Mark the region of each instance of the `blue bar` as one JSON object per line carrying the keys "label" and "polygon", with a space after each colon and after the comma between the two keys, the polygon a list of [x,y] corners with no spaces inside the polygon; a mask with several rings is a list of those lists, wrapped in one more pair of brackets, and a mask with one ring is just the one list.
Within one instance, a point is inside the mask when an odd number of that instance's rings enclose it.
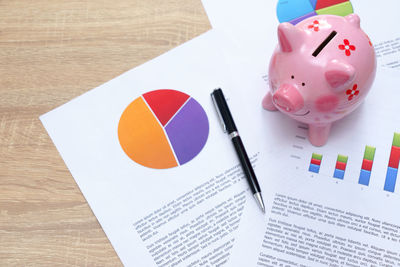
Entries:
{"label": "blue bar", "polygon": [[370,171],[365,170],[361,169],[360,173],[359,182],[357,183],[368,186],[369,184],[371,173]]}
{"label": "blue bar", "polygon": [[344,170],[336,169],[335,169],[333,177],[336,178],[340,179],[344,179],[344,175],[345,171]]}
{"label": "blue bar", "polygon": [[320,166],[319,165],[311,164],[310,165],[309,170],[310,172],[319,173]]}
{"label": "blue bar", "polygon": [[385,191],[394,192],[396,181],[398,169],[395,169],[391,167],[388,167],[385,183],[384,188]]}

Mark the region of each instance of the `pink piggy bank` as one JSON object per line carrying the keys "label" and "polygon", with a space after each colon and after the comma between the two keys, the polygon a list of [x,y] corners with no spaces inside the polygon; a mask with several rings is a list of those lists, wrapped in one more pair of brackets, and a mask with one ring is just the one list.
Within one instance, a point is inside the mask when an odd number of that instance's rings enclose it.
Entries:
{"label": "pink piggy bank", "polygon": [[311,143],[316,146],[321,146],[325,144],[328,138],[331,126],[333,122],[342,118],[350,113],[360,105],[367,94],[375,77],[376,67],[376,60],[373,46],[367,35],[361,30],[359,17],[354,13],[345,17],[330,15],[322,15],[311,17],[294,26],[289,23],[281,23],[278,28],[278,34],[279,44],[273,54],[270,62],[269,71],[270,90],[263,100],[263,107],[268,110],[279,110],[298,121],[308,124],[309,128],[308,136]]}

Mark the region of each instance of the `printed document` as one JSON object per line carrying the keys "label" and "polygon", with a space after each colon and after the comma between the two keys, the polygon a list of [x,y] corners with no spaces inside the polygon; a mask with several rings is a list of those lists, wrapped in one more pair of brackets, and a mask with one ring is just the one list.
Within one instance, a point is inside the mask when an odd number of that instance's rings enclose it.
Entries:
{"label": "printed document", "polygon": [[[230,73],[218,46],[224,42],[220,35],[211,31],[114,79],[51,111],[40,118],[66,164],[124,265],[129,266],[185,266],[222,265],[228,261],[246,198],[248,186],[228,135],[223,132],[209,94],[216,88],[222,87],[235,118],[239,111],[231,90]],[[248,152],[253,164],[257,166],[258,154],[254,151],[255,143],[245,132],[242,136],[245,145],[249,144]],[[238,127],[244,126],[237,120]]]}
{"label": "printed document", "polygon": [[[364,103],[350,115],[332,125],[332,131],[327,144],[321,147],[313,147],[307,139],[307,126],[291,120],[291,127],[285,119],[279,124],[271,124],[269,118],[281,115],[277,112],[264,111],[265,116],[253,116],[253,125],[264,124],[268,138],[280,128],[283,137],[277,138],[279,148],[269,148],[276,145],[270,141],[260,144],[259,151],[273,151],[264,158],[260,158],[258,170],[266,179],[260,181],[266,208],[266,214],[261,213],[255,202],[248,201],[244,210],[230,264],[236,266],[400,266],[400,215],[397,211],[400,204],[400,187],[398,170],[400,154],[400,131],[399,78],[396,71],[384,68],[379,68],[372,88]],[[267,126],[273,129],[269,132]]]}

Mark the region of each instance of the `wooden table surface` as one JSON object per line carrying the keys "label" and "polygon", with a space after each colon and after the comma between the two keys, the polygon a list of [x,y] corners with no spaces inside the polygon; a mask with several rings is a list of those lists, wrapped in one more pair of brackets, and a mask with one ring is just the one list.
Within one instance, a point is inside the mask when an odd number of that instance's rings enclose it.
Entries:
{"label": "wooden table surface", "polygon": [[99,1],[91,0],[0,0],[0,266],[121,266],[120,261],[83,196],[39,120],[39,116],[124,72],[149,60],[210,29],[207,17],[199,0],[105,0]]}

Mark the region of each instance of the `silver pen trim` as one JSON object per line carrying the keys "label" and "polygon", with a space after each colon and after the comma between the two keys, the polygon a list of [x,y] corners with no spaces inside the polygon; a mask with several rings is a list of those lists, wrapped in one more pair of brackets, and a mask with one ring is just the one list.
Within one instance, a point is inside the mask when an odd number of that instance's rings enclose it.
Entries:
{"label": "silver pen trim", "polygon": [[234,131],[229,134],[230,139],[233,139],[235,137],[239,136],[239,135],[238,131]]}

